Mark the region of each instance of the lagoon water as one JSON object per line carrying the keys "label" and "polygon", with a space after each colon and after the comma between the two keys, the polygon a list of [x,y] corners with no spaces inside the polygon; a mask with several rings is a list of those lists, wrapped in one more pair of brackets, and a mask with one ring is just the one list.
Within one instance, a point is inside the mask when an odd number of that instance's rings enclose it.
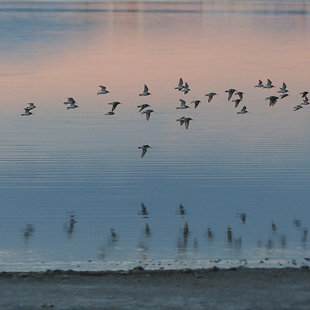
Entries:
{"label": "lagoon water", "polygon": [[[1,102],[0,125],[0,220],[0,270],[44,270],[48,268],[79,269],[126,269],[139,264],[149,268],[207,267],[220,261],[228,266],[248,261],[248,265],[295,265],[302,265],[310,255],[307,232],[310,227],[309,208],[310,161],[310,106],[294,112],[293,107],[302,102],[299,92],[310,89],[309,73],[310,61],[310,4],[274,2],[266,3],[209,1],[190,3],[111,3],[0,3],[0,82]],[[285,80],[290,94],[271,108],[265,98],[275,94]],[[244,98],[237,110],[227,98],[226,89],[232,87],[245,92]],[[180,99],[202,101],[197,109],[176,110]],[[148,122],[138,111],[136,105],[149,103],[155,111]],[[174,89],[180,77],[189,83],[191,90],[186,96]],[[20,117],[27,102],[35,102],[37,107],[31,117]],[[264,81],[271,79],[276,87],[270,90],[254,88],[260,78]],[[63,103],[67,97],[74,97],[80,107],[67,111]],[[110,110],[107,102],[121,101],[114,116],[103,115]],[[188,130],[175,121],[182,116],[193,117]],[[137,146],[148,144],[152,147],[142,159]],[[152,96],[138,97],[144,84],[148,85]],[[97,96],[99,85],[106,85],[111,94]],[[210,104],[204,95],[211,90],[218,93]],[[250,113],[243,115],[237,114],[244,104]],[[141,202],[145,205],[148,213],[142,215]],[[184,232],[184,224],[188,222],[189,232]]]}

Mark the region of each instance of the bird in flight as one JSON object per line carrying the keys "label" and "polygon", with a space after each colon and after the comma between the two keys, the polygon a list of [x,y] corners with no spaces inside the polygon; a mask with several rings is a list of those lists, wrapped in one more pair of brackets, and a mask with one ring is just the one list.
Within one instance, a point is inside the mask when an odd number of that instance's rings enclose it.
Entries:
{"label": "bird in flight", "polygon": [[255,87],[262,88],[264,87],[263,82],[260,80],[259,80],[257,85],[255,85]]}
{"label": "bird in flight", "polygon": [[176,121],[180,122],[181,127],[183,125],[186,118],[187,117],[182,117],[176,120]]}
{"label": "bird in flight", "polygon": [[23,116],[29,116],[33,114],[33,113],[29,111],[32,110],[28,108],[30,107],[28,107],[24,108],[25,112],[20,115]]}
{"label": "bird in flight", "polygon": [[236,90],[232,88],[225,91],[226,92],[228,93],[228,99],[229,101]]}
{"label": "bird in flight", "polygon": [[208,103],[210,103],[214,96],[218,94],[214,92],[209,92],[211,93],[206,93],[208,94],[204,95],[208,97]]}
{"label": "bird in flight", "polygon": [[301,105],[309,105],[310,103],[308,97],[304,97],[303,102],[302,101]]}
{"label": "bird in flight", "polygon": [[180,91],[182,90],[184,86],[183,85],[183,80],[184,79],[180,78],[178,86],[174,88]]}
{"label": "bird in flight", "polygon": [[288,92],[286,84],[283,82],[282,86],[278,92],[279,93],[280,93],[284,94]]}
{"label": "bird in flight", "polygon": [[144,85],[144,89],[142,93],[139,94],[139,96],[146,96],[150,95],[150,91],[149,93],[147,85]]}
{"label": "bird in flight", "polygon": [[237,114],[244,114],[249,112],[246,110],[246,106],[242,106],[244,107],[240,110],[242,111],[237,112]]}
{"label": "bird in flight", "polygon": [[279,98],[282,99],[290,95],[286,93],[282,94],[281,94]]}
{"label": "bird in flight", "polygon": [[37,108],[36,107],[34,103],[28,103],[28,105],[27,109],[30,110]]}
{"label": "bird in flight", "polygon": [[101,89],[97,94],[97,95],[110,93],[106,88],[106,87],[101,85],[99,86]]}
{"label": "bird in flight", "polygon": [[75,105],[76,101],[71,97],[68,97],[66,102],[63,103],[66,105],[71,105],[73,102]]}
{"label": "bird in flight", "polygon": [[267,83],[264,87],[263,85],[263,88],[273,88],[274,86],[273,87],[272,83],[270,79],[267,79]]}
{"label": "bird in flight", "polygon": [[239,104],[242,100],[239,98],[235,98],[237,99],[234,99],[231,101],[235,103],[235,108],[237,108]]}
{"label": "bird in flight", "polygon": [[187,94],[190,90],[189,86],[187,82],[185,82],[185,85],[184,85],[182,90],[181,91],[185,93],[183,94]]}
{"label": "bird in flight", "polygon": [[185,128],[188,129],[189,128],[189,124],[192,119],[193,118],[187,117],[189,118],[185,118],[184,121]]}
{"label": "bird in flight", "polygon": [[152,148],[148,145],[144,145],[139,147],[138,148],[138,149],[142,149],[141,159],[143,157],[144,157],[148,149],[148,148]]}
{"label": "bird in flight", "polygon": [[145,114],[146,116],[146,120],[148,121],[150,117],[152,112],[154,112],[154,110],[150,109],[144,111],[140,114]]}
{"label": "bird in flight", "polygon": [[113,112],[119,104],[122,104],[119,102],[111,102],[107,104],[113,105],[112,106],[111,112],[112,111]]}
{"label": "bird in flight", "polygon": [[234,93],[236,94],[235,95],[239,96],[240,100],[244,99],[243,98],[244,92],[238,91]]}
{"label": "bird in flight", "polygon": [[302,98],[308,97],[307,96],[309,92],[307,91],[302,91],[304,92],[300,93],[302,96]]}
{"label": "bird in flight", "polygon": [[274,106],[279,98],[280,97],[274,96],[269,96],[271,97],[267,97],[266,100],[269,100],[269,106],[272,107]]}
{"label": "bird in flight", "polygon": [[138,105],[137,108],[139,108],[139,112],[140,112],[144,109],[150,106],[149,104],[140,104],[142,105]]}
{"label": "bird in flight", "polygon": [[185,109],[190,108],[188,105],[187,106],[185,100],[181,99],[179,99],[181,103],[180,106],[179,106],[175,109]]}
{"label": "bird in flight", "polygon": [[71,109],[74,109],[78,107],[78,106],[75,102],[71,102],[69,106],[68,104],[66,108],[67,110]]}
{"label": "bird in flight", "polygon": [[198,100],[195,100],[190,102],[194,104],[194,108],[196,109],[200,103],[202,101]]}

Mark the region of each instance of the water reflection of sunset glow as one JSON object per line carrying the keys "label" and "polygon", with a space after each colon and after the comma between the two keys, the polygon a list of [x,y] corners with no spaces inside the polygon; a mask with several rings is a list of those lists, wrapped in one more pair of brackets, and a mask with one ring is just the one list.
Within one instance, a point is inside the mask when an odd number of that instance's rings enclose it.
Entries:
{"label": "water reflection of sunset glow", "polygon": [[[216,5],[208,4],[194,5],[195,13],[182,13],[182,21],[179,14],[165,13],[150,14],[146,5],[141,3],[119,4],[96,4],[94,8],[106,8],[108,12],[70,12],[58,13],[58,20],[74,21],[76,28],[69,29],[65,34],[53,35],[54,29],[49,32],[49,24],[42,26],[42,39],[38,30],[38,41],[31,42],[22,40],[23,24],[18,28],[10,40],[18,42],[21,49],[25,49],[27,61],[23,61],[23,54],[16,51],[2,57],[2,71],[10,74],[0,76],[1,85],[7,85],[5,95],[9,99],[12,92],[16,98],[15,86],[20,85],[20,101],[24,97],[33,97],[33,92],[38,100],[44,96],[53,86],[55,100],[64,95],[66,91],[87,97],[99,83],[107,83],[116,92],[134,97],[140,85],[146,82],[150,83],[156,94],[160,91],[164,97],[169,96],[169,91],[180,75],[191,81],[192,88],[201,94],[208,86],[223,90],[232,83],[239,88],[250,88],[257,79],[270,77],[280,83],[284,78],[291,87],[296,89],[306,87],[304,68],[308,66],[310,61],[308,55],[310,43],[307,33],[309,27],[306,14],[289,14],[284,17],[272,13],[276,6],[267,5],[267,14],[254,14],[262,8],[256,4],[252,14],[225,13],[227,9],[226,5]],[[247,10],[247,4],[228,5],[229,12]],[[152,4],[150,10],[165,10],[172,9],[168,5]],[[182,8],[186,10],[186,5],[173,5],[174,9]],[[292,7],[307,11],[307,5]],[[211,10],[224,11],[220,14],[207,13]],[[51,12],[47,14],[50,19],[57,13]],[[290,10],[292,6],[286,5],[284,9]]]}
{"label": "water reflection of sunset glow", "polygon": [[[310,89],[306,68],[310,67],[310,4],[271,4],[227,3],[214,1],[198,3],[73,3],[30,3],[0,4],[0,27],[3,35],[0,39],[1,143],[0,188],[2,200],[0,215],[5,220],[0,227],[1,245],[2,265],[10,270],[9,261],[30,263],[44,260],[49,268],[57,261],[72,265],[74,261],[92,261],[98,263],[116,261],[159,259],[170,261],[176,259],[201,261],[225,257],[232,260],[270,257],[276,260],[309,257],[307,234],[310,223],[308,219],[309,150],[309,106],[295,113],[292,108],[301,101],[299,92]],[[265,97],[276,94],[283,81],[290,91],[289,96],[270,108]],[[232,87],[245,92],[244,100],[236,110],[224,91]],[[137,105],[148,103],[155,111],[148,122],[137,110]],[[177,110],[181,97],[187,101],[202,100],[197,109]],[[277,87],[271,90],[254,88],[259,78],[265,82],[269,77]],[[190,84],[191,92],[185,95],[175,89],[180,77]],[[20,117],[27,102],[36,102],[37,108],[31,117]],[[67,111],[63,102],[74,96],[79,108]],[[193,118],[187,130],[175,120],[183,116]],[[113,116],[107,116],[110,101],[121,101]],[[97,96],[99,85],[105,85],[111,93]],[[205,94],[211,90],[218,93],[209,105]],[[146,144],[152,145],[143,159],[139,147]],[[146,83],[152,95],[139,97]],[[245,104],[249,113],[242,115],[236,114]],[[143,205],[147,213],[140,212]]]}

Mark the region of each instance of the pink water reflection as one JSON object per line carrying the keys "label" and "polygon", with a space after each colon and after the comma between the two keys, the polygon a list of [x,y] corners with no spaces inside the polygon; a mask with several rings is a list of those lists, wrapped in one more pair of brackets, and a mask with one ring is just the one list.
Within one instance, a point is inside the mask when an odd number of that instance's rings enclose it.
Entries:
{"label": "pink water reflection", "polygon": [[[199,97],[209,90],[222,91],[231,86],[252,91],[252,87],[258,79],[272,78],[278,86],[285,80],[290,88],[297,91],[309,88],[306,68],[310,66],[309,14],[289,14],[291,10],[308,12],[309,5],[287,5],[281,8],[287,10],[287,14],[273,14],[274,10],[278,9],[278,5],[220,4],[175,4],[171,5],[138,3],[118,4],[107,3],[90,6],[89,9],[101,8],[107,10],[102,12],[68,12],[60,13],[60,18],[80,23],[82,29],[63,29],[66,35],[59,39],[53,38],[49,41],[44,38],[31,44],[25,42],[16,34],[19,39],[19,60],[6,54],[8,61],[2,61],[2,71],[10,74],[1,74],[2,96],[9,105],[17,105],[23,101],[56,102],[69,95],[78,97],[83,101],[96,101],[97,86],[102,83],[107,85],[112,92],[111,97],[134,101],[143,84],[147,83],[156,97],[164,101],[174,97],[173,88],[181,76],[190,83],[193,92]],[[29,60],[22,55],[29,53],[36,55]],[[174,13],[168,11],[173,9],[185,11]],[[266,9],[266,14],[256,13]],[[241,13],[249,9],[250,13]]]}

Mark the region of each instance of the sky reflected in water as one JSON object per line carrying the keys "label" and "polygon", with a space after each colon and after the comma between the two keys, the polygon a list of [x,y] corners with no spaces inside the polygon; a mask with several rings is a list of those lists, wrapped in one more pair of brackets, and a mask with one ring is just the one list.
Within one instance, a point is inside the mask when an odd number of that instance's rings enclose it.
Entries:
{"label": "sky reflected in water", "polygon": [[[309,226],[308,205],[310,171],[309,106],[294,112],[293,107],[302,102],[299,92],[310,89],[307,69],[310,65],[310,4],[278,4],[205,2],[189,4],[183,3],[53,3],[0,3],[0,65],[1,117],[0,184],[1,199],[0,214],[0,270],[43,270],[47,268],[118,269],[143,264],[150,268],[177,266],[181,262],[190,266],[205,266],[221,262],[241,262],[245,259],[259,265],[271,262],[278,266],[297,261],[299,265],[306,263],[309,256],[308,231]],[[270,108],[265,98],[276,94],[283,81],[289,88],[289,96]],[[244,92],[244,98],[236,110],[225,92],[230,87]],[[202,100],[197,109],[176,110],[180,100]],[[148,122],[138,111],[137,105],[148,103],[155,111]],[[189,83],[191,91],[185,95],[175,90],[180,77]],[[254,88],[260,78],[265,83],[269,77],[276,87],[270,90]],[[28,102],[35,102],[37,107],[29,118],[20,116]],[[74,97],[79,107],[68,111],[63,103],[68,97]],[[187,130],[175,120],[183,116],[194,118]],[[121,101],[113,116],[107,116],[112,101]],[[138,147],[145,144],[152,147],[142,159]],[[144,83],[148,85],[152,95],[140,98]],[[105,85],[111,93],[97,96],[99,85]],[[209,104],[205,95],[212,90],[219,94]],[[237,115],[244,104],[250,113]]]}

